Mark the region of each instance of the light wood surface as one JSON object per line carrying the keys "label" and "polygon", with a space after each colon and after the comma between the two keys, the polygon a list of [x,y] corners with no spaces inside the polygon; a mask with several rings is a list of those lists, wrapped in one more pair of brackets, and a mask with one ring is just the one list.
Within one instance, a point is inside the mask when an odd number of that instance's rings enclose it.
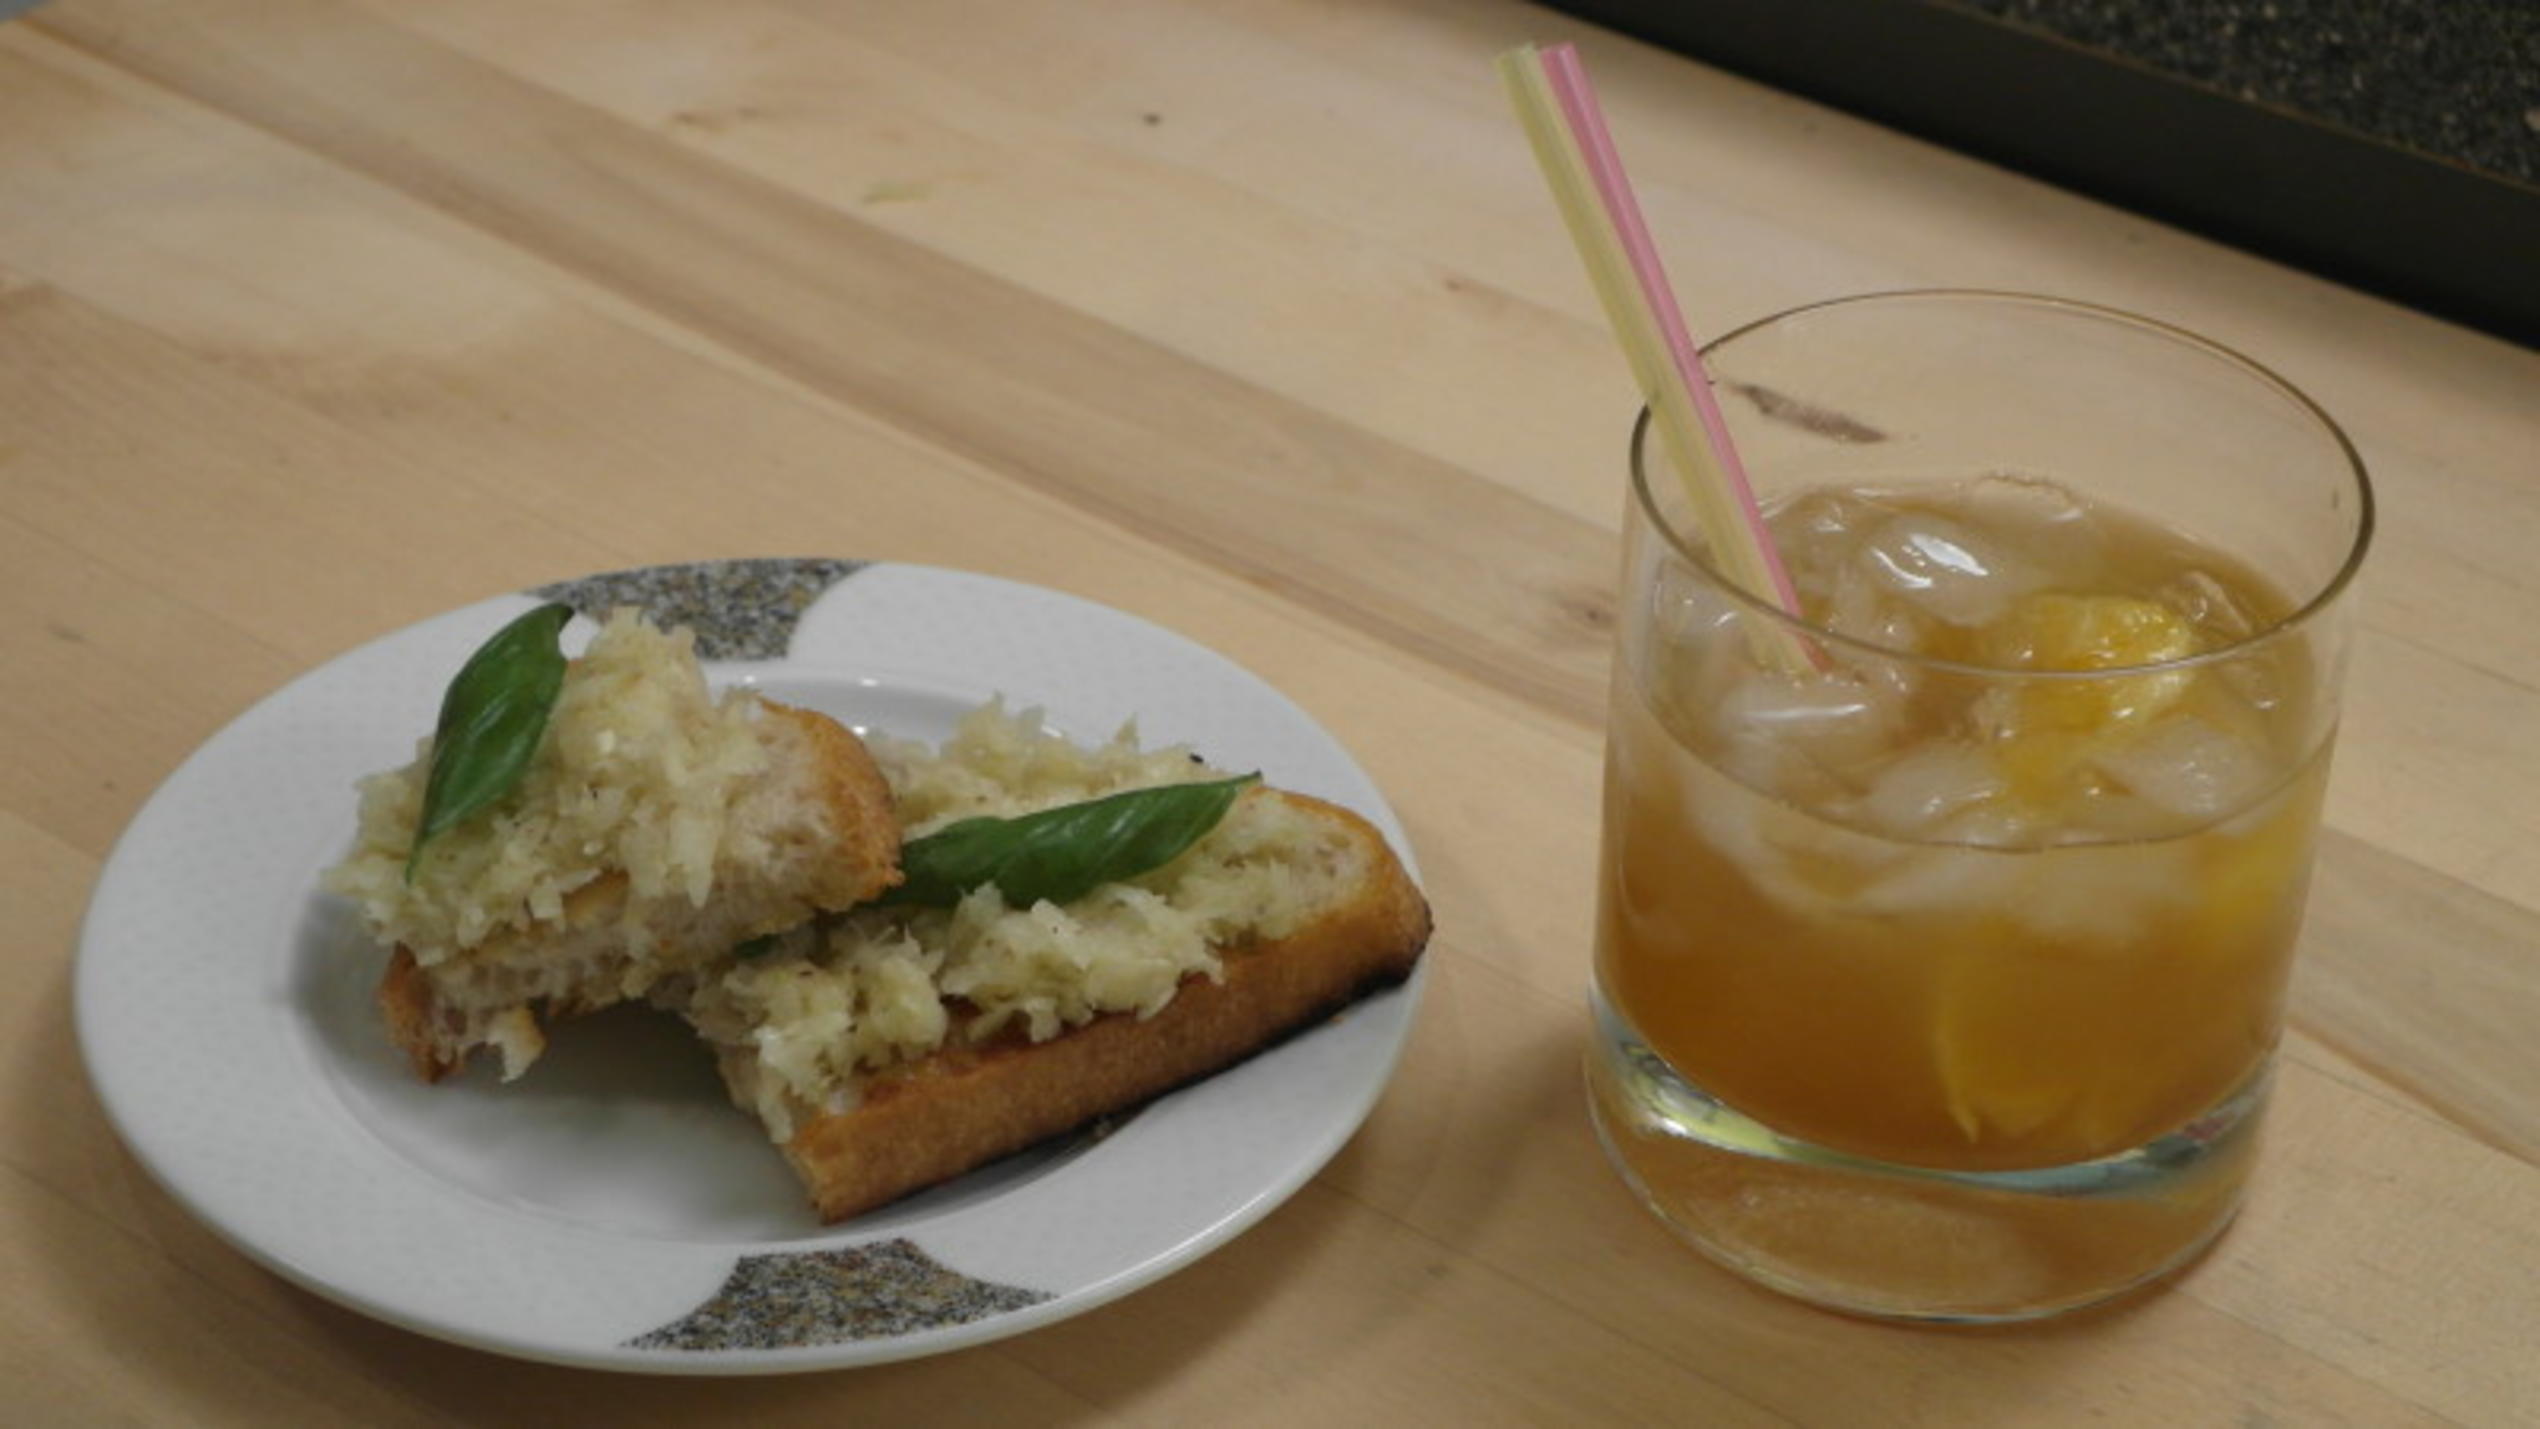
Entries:
{"label": "light wood surface", "polygon": [[[0,27],[0,950],[0,1418],[15,1423],[1607,1423],[2411,1425],[2540,1422],[2540,357],[1529,8],[1457,1],[551,0],[57,0]],[[950,564],[1073,591],[1184,631],[1277,683],[1353,748],[1408,823],[1440,918],[1429,997],[1396,1082],[1341,1157],[1253,1233],[1153,1288],[1049,1330],[933,1361],[769,1381],[663,1381],[554,1369],[457,1349],[369,1321],[260,1271],[187,1217],[120,1148],[80,1074],[67,989],[79,915],[117,832],[177,761],[262,694],[354,644],[488,594],[631,564],[749,554],[834,554]],[[1594,1149],[1577,1079],[1627,377],[1488,69],[1493,53],[1524,38],[1581,42],[1702,332],[1844,292],[1943,284],[2047,290],[2172,319],[2260,357],[2336,413],[2374,469],[2384,514],[2272,1136],[2248,1212],[2206,1261],[2122,1307],[2028,1330],[1960,1334],[1855,1323],[1788,1304],[1713,1272],[1638,1210]]]}

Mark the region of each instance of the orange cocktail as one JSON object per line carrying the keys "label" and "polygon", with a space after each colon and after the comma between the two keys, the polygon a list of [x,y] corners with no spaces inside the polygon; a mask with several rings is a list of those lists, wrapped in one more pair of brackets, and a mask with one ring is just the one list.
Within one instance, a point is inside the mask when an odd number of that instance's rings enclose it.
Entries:
{"label": "orange cocktail", "polygon": [[1875,449],[1902,408],[1805,402],[1777,388],[1756,407],[1816,414],[1785,439],[1814,478],[1770,493],[1773,531],[1798,586],[1815,662],[1797,671],[1758,658],[1755,603],[1717,580],[1667,519],[1664,487],[1639,483],[1609,734],[1596,973],[1599,1033],[1589,1072],[1601,1131],[1643,1198],[1716,1257],[1784,1289],[1846,1308],[1928,1318],[2013,1318],[2085,1303],[2169,1267],[2212,1236],[2235,1205],[2279,1028],[2325,788],[2339,648],[2300,569],[2272,569],[2092,485],[2025,463],[1942,471],[1897,448],[1856,474],[1809,444]]}

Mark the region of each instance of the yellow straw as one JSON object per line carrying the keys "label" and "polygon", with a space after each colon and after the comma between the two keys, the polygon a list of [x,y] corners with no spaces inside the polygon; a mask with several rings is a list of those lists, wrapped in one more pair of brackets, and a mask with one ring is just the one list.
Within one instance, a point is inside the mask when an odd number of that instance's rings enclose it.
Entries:
{"label": "yellow straw", "polygon": [[[1613,220],[1603,205],[1578,143],[1564,121],[1535,47],[1529,44],[1499,56],[1495,65],[1651,414],[1663,446],[1677,470],[1703,536],[1730,579],[1751,594],[1776,599],[1771,558],[1757,547],[1762,534],[1751,527],[1729,488],[1699,414],[1652,315]],[[1821,658],[1799,635],[1778,623],[1748,618],[1744,622],[1758,660],[1791,675],[1809,672]]]}

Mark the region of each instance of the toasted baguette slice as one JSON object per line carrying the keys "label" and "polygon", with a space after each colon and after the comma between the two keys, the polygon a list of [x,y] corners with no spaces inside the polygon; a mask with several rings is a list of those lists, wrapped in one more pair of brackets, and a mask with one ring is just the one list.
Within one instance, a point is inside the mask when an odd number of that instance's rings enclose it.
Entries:
{"label": "toasted baguette slice", "polygon": [[[501,1055],[506,1080],[516,1077],[545,1050],[544,1024],[642,996],[654,983],[720,959],[739,943],[797,926],[820,912],[846,908],[878,894],[896,880],[897,837],[883,780],[853,734],[824,716],[770,702],[761,721],[772,759],[771,777],[753,786],[734,806],[735,822],[765,828],[775,845],[770,856],[718,878],[711,897],[695,905],[679,894],[638,899],[624,873],[611,873],[566,895],[560,920],[497,937],[427,969],[403,946],[394,950],[377,998],[391,1035],[421,1077],[436,1081],[460,1068],[474,1048],[490,1047]],[[640,954],[629,927],[642,929]]]}
{"label": "toasted baguette slice", "polygon": [[711,697],[685,632],[659,632],[630,611],[613,616],[568,674],[535,760],[505,802],[427,848],[419,878],[404,875],[429,757],[364,782],[362,839],[326,882],[358,903],[376,939],[394,949],[377,995],[391,1037],[427,1081],[449,1075],[479,1046],[499,1051],[506,1079],[519,1075],[545,1048],[541,1023],[643,996],[660,981],[728,957],[734,945],[870,898],[898,881],[898,830],[887,782],[858,736],[824,716],[739,694]]}
{"label": "toasted baguette slice", "polygon": [[[1216,969],[1183,975],[1158,1010],[1106,1012],[1037,1040],[1029,1019],[1009,1016],[983,1038],[978,1009],[950,998],[945,1035],[936,1050],[838,1078],[818,1096],[769,1075],[755,1029],[702,1019],[735,1102],[762,1114],[825,1222],[846,1219],[1039,1142],[1123,1111],[1243,1060],[1413,971],[1432,927],[1427,904],[1382,836],[1355,813],[1301,795],[1255,789],[1228,819],[1276,819],[1278,849],[1266,853],[1259,842],[1213,852],[1206,842],[1186,859],[1291,860],[1309,875],[1285,880],[1287,905],[1260,911],[1281,933],[1264,938],[1239,926],[1211,948]],[[889,934],[914,939],[929,959],[940,957],[949,920],[938,917]],[[789,972],[806,980],[821,975],[806,961]],[[1176,891],[1170,876],[1158,881],[1168,902]]]}

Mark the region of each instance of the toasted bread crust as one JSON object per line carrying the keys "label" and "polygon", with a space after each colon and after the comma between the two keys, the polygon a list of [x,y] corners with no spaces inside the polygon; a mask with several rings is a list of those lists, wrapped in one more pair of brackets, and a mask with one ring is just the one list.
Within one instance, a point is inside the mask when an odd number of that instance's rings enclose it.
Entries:
{"label": "toasted bread crust", "polygon": [[1189,977],[1166,1006],[1149,1017],[1112,1013],[1038,1044],[1016,1031],[976,1044],[963,1042],[958,1025],[944,1049],[867,1081],[857,1106],[842,1113],[803,1112],[785,1150],[825,1222],[842,1220],[1148,1100],[1242,1061],[1376,989],[1406,979],[1425,947],[1431,928],[1429,907],[1380,834],[1354,813],[1302,796],[1280,796],[1342,823],[1366,850],[1367,874],[1353,894],[1286,938],[1221,949],[1223,981]]}
{"label": "toasted bread crust", "polygon": [[832,854],[818,865],[827,875],[814,885],[810,899],[820,911],[842,909],[880,894],[900,881],[898,862],[901,837],[888,784],[861,738],[828,716],[769,701],[762,701],[767,716],[793,725],[810,741],[822,786],[821,801],[829,811]]}
{"label": "toasted bread crust", "polygon": [[445,1028],[442,1010],[429,981],[409,950],[402,946],[394,948],[375,995],[392,1042],[404,1053],[417,1075],[426,1082],[437,1082],[456,1069],[461,1054],[447,1049],[447,1038],[463,1033],[464,1028]]}
{"label": "toasted bread crust", "polygon": [[[434,967],[425,967],[403,946],[394,949],[376,994],[389,1034],[422,1079],[436,1082],[459,1068],[475,1048],[500,1041],[510,1064],[534,1056],[544,1043],[541,1025],[622,1001],[620,974],[628,959],[621,930],[629,912],[630,882],[623,873],[608,873],[565,896],[560,919],[529,931],[496,938]],[[805,866],[793,885],[743,900],[716,898],[694,911],[680,903],[678,929],[668,937],[673,961],[699,962],[741,942],[796,925],[816,912],[846,908],[877,895],[897,882],[899,834],[887,783],[860,738],[824,715],[763,700],[764,717],[794,730],[805,753],[802,775],[816,783],[816,806],[825,811],[825,829],[801,831]],[[596,970],[512,1005],[492,1005],[466,985],[471,977],[496,964]]]}

